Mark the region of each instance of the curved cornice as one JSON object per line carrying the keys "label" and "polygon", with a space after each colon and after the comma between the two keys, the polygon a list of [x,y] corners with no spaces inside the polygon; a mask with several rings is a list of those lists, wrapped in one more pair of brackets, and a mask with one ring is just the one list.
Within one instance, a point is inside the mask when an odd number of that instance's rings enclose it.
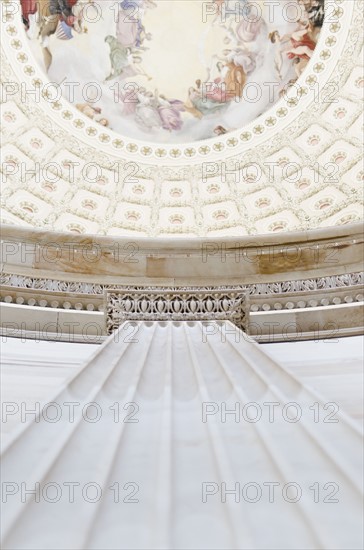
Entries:
{"label": "curved cornice", "polygon": [[224,284],[255,283],[299,279],[360,271],[363,264],[363,233],[361,223],[347,226],[291,233],[283,235],[264,235],[235,238],[197,239],[176,240],[170,239],[140,239],[112,238],[100,236],[83,236],[4,226],[2,231],[3,271],[53,278],[122,284],[176,284],[182,286],[198,284]]}
{"label": "curved cornice", "polygon": [[[2,299],[4,335],[78,341],[101,341],[106,331],[106,296],[116,291],[121,297],[129,296],[149,304],[152,296],[158,295],[159,305],[171,302],[167,309],[174,308],[173,300],[179,302],[191,293],[203,298],[220,292],[225,296],[247,295],[246,308],[249,312],[246,331],[261,341],[292,340],[311,338],[328,338],[362,333],[363,276],[359,273],[363,266],[363,233],[361,224],[286,234],[283,239],[275,235],[219,239],[190,239],[175,241],[171,239],[139,239],[133,242],[127,239],[96,236],[81,236],[4,226],[2,234]],[[214,312],[212,308],[210,321],[214,321]]]}

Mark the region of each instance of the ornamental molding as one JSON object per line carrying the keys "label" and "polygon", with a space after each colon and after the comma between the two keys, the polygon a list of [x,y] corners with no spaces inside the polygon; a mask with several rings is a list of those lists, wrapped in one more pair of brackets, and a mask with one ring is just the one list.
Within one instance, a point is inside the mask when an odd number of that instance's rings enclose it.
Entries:
{"label": "ornamental molding", "polygon": [[246,321],[246,293],[229,287],[224,291],[213,291],[197,288],[192,288],[187,291],[172,292],[164,289],[163,291],[151,290],[147,292],[143,291],[128,292],[123,289],[115,289],[105,292],[106,308],[106,330],[110,334],[116,330],[124,321],[218,321],[229,320],[239,328],[245,331]]}
{"label": "ornamental molding", "polygon": [[[289,281],[250,284],[244,285],[233,285],[183,286],[136,285],[118,285],[117,288],[127,291],[161,290],[166,291],[189,291],[191,288],[209,291],[231,289],[243,291],[249,290],[249,295],[258,295],[321,290],[354,286],[364,284],[364,272],[356,272],[337,275]],[[3,272],[0,276],[0,284],[16,288],[30,288],[28,289],[95,295],[101,295],[107,290],[115,288],[115,284],[111,285],[96,283],[68,281],[46,278],[40,278]]]}
{"label": "ornamental molding", "polygon": [[[364,272],[289,281],[241,285],[191,286],[171,286],[167,287],[147,285],[117,285],[118,299],[125,300],[122,296],[158,296],[164,301],[173,297],[177,303],[181,296],[193,293],[202,296],[231,293],[237,296],[245,295],[245,309],[251,312],[336,305],[363,301]],[[45,279],[7,273],[0,275],[1,291],[1,301],[11,304],[46,307],[57,309],[97,311],[104,312],[107,305],[104,298],[115,291],[115,285],[81,282],[70,282],[51,279]],[[192,313],[188,306],[177,311],[164,305],[160,312],[154,298],[155,304],[145,311],[151,313],[162,313],[168,317],[168,313],[185,314]],[[134,314],[143,314],[143,310],[134,307],[129,310]],[[226,309],[219,312],[225,315]],[[201,305],[201,313],[205,311]],[[206,305],[206,311],[210,313]]]}

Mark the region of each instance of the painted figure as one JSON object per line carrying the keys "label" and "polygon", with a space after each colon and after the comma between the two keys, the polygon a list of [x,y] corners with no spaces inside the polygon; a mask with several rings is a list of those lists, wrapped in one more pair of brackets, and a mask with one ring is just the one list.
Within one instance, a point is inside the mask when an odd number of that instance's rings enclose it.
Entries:
{"label": "painted figure", "polygon": [[275,48],[274,59],[274,66],[276,74],[279,80],[282,81],[283,77],[282,72],[284,61],[283,55],[285,46],[290,43],[291,35],[286,34],[282,38],[278,31],[272,31],[268,37]]}
{"label": "painted figure", "polygon": [[143,128],[148,131],[153,129],[160,128],[161,124],[161,119],[158,112],[156,99],[153,93],[140,89],[138,95],[137,93],[138,102],[135,109],[135,121]]}
{"label": "painted figure", "polygon": [[35,15],[37,12],[37,1],[35,0],[21,0],[22,19],[26,30],[29,30],[30,24],[30,17],[31,15]]}
{"label": "painted figure", "polygon": [[158,100],[158,110],[161,120],[162,128],[170,131],[175,130],[180,130],[183,123],[181,117],[181,112],[185,110],[184,106],[182,101],[171,99],[168,100],[164,95],[159,95]]}
{"label": "painted figure", "polygon": [[[29,30],[31,17],[34,16],[38,17],[39,31],[38,35],[41,39],[41,42],[46,70],[48,70],[52,61],[52,55],[49,46],[49,37],[59,30],[58,37],[62,39],[68,39],[72,38],[72,28],[81,33],[82,8],[76,17],[72,9],[75,8],[77,3],[84,4],[86,1],[91,3],[95,0],[21,0],[22,15],[26,30]],[[58,26],[61,22],[61,27]]]}
{"label": "painted figure", "polygon": [[151,34],[146,32],[145,28],[142,22],[142,18],[144,14],[145,8],[153,8],[157,6],[153,1],[147,0],[123,0],[119,5],[119,10],[117,20],[116,33],[116,37],[119,43],[125,47],[141,47],[145,39],[150,41],[152,37]]}
{"label": "painted figure", "polygon": [[304,29],[300,29],[292,33],[290,39],[292,47],[286,51],[289,59],[293,59],[297,57],[302,58],[308,60],[312,57],[313,52],[316,46],[315,33],[313,26],[310,22]]}
{"label": "painted figure", "polygon": [[111,70],[110,74],[107,76],[106,81],[119,77],[125,78],[131,76],[139,74],[144,76],[150,79],[141,66],[142,59],[140,55],[140,50],[132,48],[126,48],[120,44],[116,38],[110,35],[105,37],[105,42],[109,45],[110,49],[109,58],[110,58]]}
{"label": "painted figure", "polygon": [[302,24],[291,34],[286,34],[282,38],[277,30],[269,34],[269,38],[273,44],[278,46],[275,53],[275,69],[281,81],[282,79],[281,69],[283,65],[283,54],[292,60],[298,78],[301,75],[308,62],[312,56],[316,45],[319,32],[319,29],[314,27],[310,20],[302,29]]}
{"label": "painted figure", "polygon": [[59,21],[61,20],[65,21],[68,26],[73,26],[75,19],[72,9],[75,4],[76,4],[77,0],[38,0],[40,9],[41,19],[41,24],[40,35],[42,39],[42,42],[56,31]]}
{"label": "painted figure", "polygon": [[93,120],[94,120],[103,126],[108,127],[109,125],[109,121],[105,118],[100,116],[101,114],[101,108],[94,105],[90,103],[84,103],[80,104],[76,104],[76,108],[85,115]]}
{"label": "painted figure", "polygon": [[[149,49],[145,43],[153,38],[148,30],[148,18],[144,17],[148,9],[158,7],[154,0],[117,0],[117,23],[107,15],[101,18],[99,25],[90,26],[90,38],[75,40],[64,49],[67,54],[67,59],[56,58],[63,72],[72,66],[72,71],[90,55],[90,51],[94,52],[97,75],[105,69],[103,84],[118,79],[124,83],[123,91],[118,95],[120,120],[129,116],[128,126],[134,122],[144,132],[164,130],[170,132],[179,132],[191,129],[193,136],[221,135],[232,130],[224,128],[236,115],[237,125],[249,119],[249,110],[238,104],[243,96],[244,88],[252,80],[263,81],[263,72],[270,72],[273,64],[275,69],[275,80],[280,82],[280,89],[295,81],[292,76],[299,77],[312,56],[322,25],[324,13],[324,0],[291,0],[303,8],[295,23],[279,20],[279,28],[272,27],[271,23],[258,16],[256,6],[259,0],[215,0],[214,21],[203,32],[198,45],[198,56],[202,72],[193,85],[187,82],[179,97],[186,100],[172,99],[156,90],[152,91],[139,85],[141,80],[133,78],[140,75],[151,79],[142,66],[144,52]],[[20,0],[25,29],[36,27],[34,21],[37,16],[46,70],[53,61],[48,39],[55,33],[58,39],[69,40],[75,37],[75,33],[87,32],[82,12],[96,0]],[[108,120],[95,112],[91,104],[77,104],[77,108],[102,125],[109,126]],[[197,121],[184,121],[190,115],[199,119],[206,117],[210,118],[201,132],[193,130]],[[214,38],[208,34],[212,31],[216,32],[220,46],[214,55],[210,50]],[[112,0],[106,0],[101,8],[106,10],[113,4]],[[265,112],[264,96],[256,111]],[[108,45],[95,52],[92,48],[101,46],[103,40]],[[103,107],[110,101],[110,94],[105,94]],[[74,46],[81,49],[73,59]],[[195,70],[195,60],[191,60],[191,69]],[[118,120],[114,123],[122,129],[122,123]],[[178,97],[177,92],[170,92],[171,97]],[[110,105],[110,113],[115,113],[115,108]],[[51,45],[55,48],[56,42],[52,40]],[[157,21],[154,16],[149,21]],[[144,59],[150,59],[149,53]]]}
{"label": "painted figure", "polygon": [[130,56],[131,50],[121,45],[115,37],[109,35],[105,37],[105,42],[109,45],[110,49],[110,55],[111,71],[109,75],[106,79],[106,81],[111,80],[121,75],[125,69],[129,66],[130,62]]}
{"label": "painted figure", "polygon": [[235,31],[238,38],[241,42],[245,43],[254,41],[257,37],[261,30],[262,24],[262,19],[259,17],[257,21],[253,20],[249,21],[247,18],[243,18],[237,26]]}
{"label": "painted figure", "polygon": [[202,118],[202,116],[212,114],[221,111],[227,107],[226,96],[226,91],[222,88],[220,83],[216,82],[217,88],[217,92],[209,87],[190,87],[188,93],[188,99],[184,104],[186,111],[187,111],[197,118]]}
{"label": "painted figure", "polygon": [[101,112],[101,108],[95,106],[89,103],[83,103],[81,104],[76,104],[76,108],[89,118],[94,119],[96,115],[100,114]]}
{"label": "painted figure", "polygon": [[135,84],[131,83],[125,85],[124,88],[125,91],[119,93],[119,99],[122,104],[122,113],[125,117],[131,115],[135,113],[136,106],[138,102],[137,92],[138,88]]}
{"label": "painted figure", "polygon": [[119,4],[120,8],[118,13],[116,31],[116,36],[118,43],[124,47],[132,47],[137,45],[141,22],[139,18],[136,14],[138,8],[138,4],[130,0],[125,0]]}
{"label": "painted figure", "polygon": [[242,68],[245,74],[248,75],[253,72],[256,68],[257,64],[256,60],[257,58],[256,54],[250,51],[246,48],[236,48],[232,50],[227,49],[223,52],[226,57],[226,61]]}
{"label": "painted figure", "polygon": [[300,5],[301,5],[306,14],[307,22],[306,20],[306,24],[309,20],[313,25],[315,27],[321,28],[323,24],[325,12],[324,8],[325,0],[298,0]]}

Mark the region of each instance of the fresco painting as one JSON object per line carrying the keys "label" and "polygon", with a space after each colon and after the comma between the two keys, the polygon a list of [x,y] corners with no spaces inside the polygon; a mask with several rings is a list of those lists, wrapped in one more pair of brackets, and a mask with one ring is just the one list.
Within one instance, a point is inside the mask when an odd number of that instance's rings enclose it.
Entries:
{"label": "fresco painting", "polygon": [[23,23],[33,51],[51,81],[60,85],[64,96],[89,118],[128,137],[160,143],[180,143],[206,139],[241,128],[269,109],[302,74],[314,53],[324,20],[324,0],[280,0],[280,4],[264,0],[124,0],[120,2],[101,0],[21,0]]}

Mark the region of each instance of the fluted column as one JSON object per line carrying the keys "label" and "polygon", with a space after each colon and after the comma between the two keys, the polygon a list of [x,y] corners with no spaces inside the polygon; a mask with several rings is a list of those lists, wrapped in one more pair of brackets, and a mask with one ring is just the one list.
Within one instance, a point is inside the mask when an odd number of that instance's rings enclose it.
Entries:
{"label": "fluted column", "polygon": [[[26,424],[22,424],[3,452],[2,480],[9,494],[3,506],[3,549],[11,549],[176,549],[346,549],[361,548],[361,497],[362,453],[361,438],[355,423],[341,412],[326,406],[323,398],[308,388],[229,322],[139,322],[123,324],[94,354],[81,371],[53,397],[54,405]],[[29,489],[39,487],[35,497],[22,495],[22,482]],[[49,421],[57,411],[62,413],[58,422]]]}

